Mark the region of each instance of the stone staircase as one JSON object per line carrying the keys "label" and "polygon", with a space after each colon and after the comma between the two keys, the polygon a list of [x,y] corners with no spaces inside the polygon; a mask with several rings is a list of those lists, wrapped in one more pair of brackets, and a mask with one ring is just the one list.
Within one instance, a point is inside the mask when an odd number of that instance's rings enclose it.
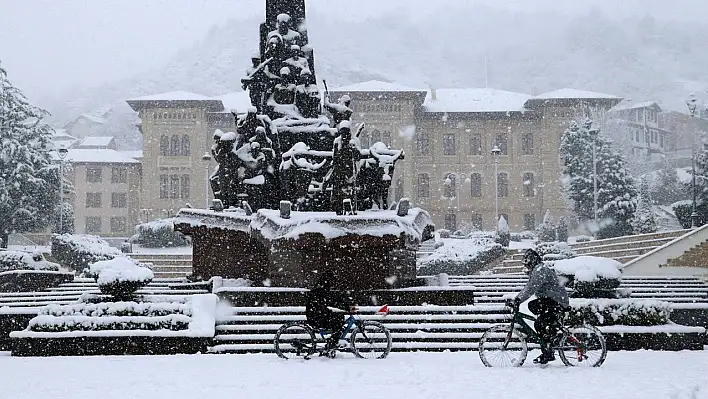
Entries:
{"label": "stone staircase", "polygon": [[[581,256],[594,256],[608,258],[616,260],[622,263],[627,263],[681,236],[691,230],[677,230],[674,231],[628,236],[592,241],[570,244],[570,247]],[[491,269],[492,273],[497,274],[523,273],[522,257],[525,250],[521,249],[512,249],[508,254],[502,264]]]}
{"label": "stone staircase", "polygon": [[672,267],[693,267],[706,268],[708,273],[708,242],[704,242],[693,247],[677,258],[671,259],[667,262],[667,266]]}
{"label": "stone staircase", "polygon": [[184,278],[192,273],[192,254],[161,254],[139,253],[127,254],[132,258],[141,262],[149,263],[153,263],[153,271],[156,278]]}

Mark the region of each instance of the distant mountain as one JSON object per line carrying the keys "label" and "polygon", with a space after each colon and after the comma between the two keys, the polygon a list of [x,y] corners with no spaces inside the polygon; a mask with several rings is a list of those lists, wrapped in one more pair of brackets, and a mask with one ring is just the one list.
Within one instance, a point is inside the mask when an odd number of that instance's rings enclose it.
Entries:
{"label": "distant mountain", "polygon": [[[397,82],[416,87],[483,87],[485,83],[485,57],[488,65],[488,79],[490,87],[533,94],[565,87],[617,94],[635,101],[653,99],[670,109],[685,110],[684,102],[689,92],[695,91],[704,96],[708,85],[708,49],[699,38],[708,37],[708,25],[693,25],[659,22],[649,17],[618,21],[596,10],[575,18],[549,13],[513,13],[489,7],[462,4],[441,11],[421,21],[411,19],[406,13],[391,13],[364,20],[328,20],[312,11],[308,17],[310,38],[315,49],[318,78],[327,80],[330,88],[373,79]],[[258,20],[250,19],[212,28],[201,42],[180,52],[164,67],[123,81],[63,97],[65,101],[47,105],[56,117],[64,121],[96,108],[132,97],[174,90],[192,91],[212,96],[240,89],[240,80],[258,41]]]}

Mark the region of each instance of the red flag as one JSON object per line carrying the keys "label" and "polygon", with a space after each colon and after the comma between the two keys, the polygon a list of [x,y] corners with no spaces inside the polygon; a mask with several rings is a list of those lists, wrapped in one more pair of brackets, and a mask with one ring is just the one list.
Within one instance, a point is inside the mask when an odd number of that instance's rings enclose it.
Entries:
{"label": "red flag", "polygon": [[388,304],[387,304],[382,307],[375,313],[378,315],[383,315],[385,316],[389,314],[389,309]]}

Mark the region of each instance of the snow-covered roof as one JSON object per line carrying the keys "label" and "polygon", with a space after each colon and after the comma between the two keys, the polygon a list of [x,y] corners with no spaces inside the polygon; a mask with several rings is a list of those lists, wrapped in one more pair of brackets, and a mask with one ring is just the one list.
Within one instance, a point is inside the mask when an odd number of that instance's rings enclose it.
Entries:
{"label": "snow-covered roof", "polygon": [[200,94],[183,91],[174,91],[170,92],[162,93],[135,98],[126,101],[199,101],[212,100],[212,98]]}
{"label": "snow-covered roof", "polygon": [[[140,161],[130,157],[123,153],[112,149],[69,149],[65,161],[72,163],[100,163],[104,164],[108,163],[129,164],[140,164]],[[59,160],[58,155],[54,152],[52,152],[52,159]]]}
{"label": "snow-covered roof", "polygon": [[73,140],[77,140],[77,138],[68,134],[66,130],[67,129],[55,129],[55,130],[54,134],[50,137],[50,140],[55,141]]}
{"label": "snow-covered roof", "polygon": [[112,136],[91,136],[83,139],[77,147],[78,148],[108,148],[112,143],[114,139]]}
{"label": "snow-covered roof", "polygon": [[213,100],[221,101],[224,107],[224,111],[231,112],[231,110],[235,110],[239,113],[246,113],[248,108],[251,107],[251,103],[249,95],[246,91],[239,92],[232,92],[210,98]]}
{"label": "snow-covered roof", "polygon": [[100,124],[104,124],[106,121],[106,119],[102,117],[87,113],[81,115],[80,118],[84,118],[94,123]]}
{"label": "snow-covered roof", "polygon": [[524,105],[532,96],[527,94],[486,88],[474,88],[470,89],[435,89],[435,100],[429,90],[423,105],[425,112],[521,112],[525,111]]}
{"label": "snow-covered roof", "polygon": [[661,111],[661,108],[656,101],[647,101],[638,103],[634,103],[631,101],[625,100],[615,106],[608,111],[610,112],[621,111],[626,110],[648,108],[658,108],[659,111]]}
{"label": "snow-covered roof", "polygon": [[129,157],[134,159],[138,159],[138,160],[143,158],[143,151],[141,150],[138,150],[134,151],[119,151],[123,154]]}
{"label": "snow-covered roof", "polygon": [[422,89],[414,88],[395,83],[391,83],[375,80],[371,80],[369,81],[363,82],[345,86],[334,89],[331,91],[340,92],[423,92],[426,90]]}
{"label": "snow-covered roof", "polygon": [[621,97],[609,94],[600,93],[580,90],[569,88],[561,89],[545,93],[533,97],[533,99],[542,99],[540,100],[549,99],[614,99],[618,100],[622,98]]}

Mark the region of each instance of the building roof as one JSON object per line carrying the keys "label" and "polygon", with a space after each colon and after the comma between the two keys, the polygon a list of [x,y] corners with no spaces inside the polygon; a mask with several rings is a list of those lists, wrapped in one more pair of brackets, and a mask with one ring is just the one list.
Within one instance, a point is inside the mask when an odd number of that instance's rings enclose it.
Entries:
{"label": "building roof", "polygon": [[90,136],[83,139],[77,147],[78,148],[107,148],[112,145],[114,138],[111,136]]}
{"label": "building roof", "polygon": [[134,151],[118,151],[121,153],[129,157],[137,160],[141,160],[143,157],[143,151],[141,150],[136,150]]}
{"label": "building roof", "polygon": [[345,86],[336,88],[331,91],[337,92],[424,92],[425,89],[414,88],[395,83],[391,83],[375,80],[368,81]]}
{"label": "building roof", "polygon": [[217,96],[211,98],[211,100],[217,100],[222,102],[225,111],[230,112],[233,110],[240,114],[242,113],[246,113],[248,108],[252,106],[250,98],[248,92],[244,91],[239,92],[232,92]]}
{"label": "building roof", "polygon": [[433,99],[432,92],[428,92],[424,102],[423,107],[426,112],[451,112],[455,113],[498,112],[525,112],[524,104],[531,98],[531,95],[487,88],[474,88],[472,89],[435,89],[435,99]]}
{"label": "building roof", "polygon": [[137,164],[141,162],[113,149],[69,149],[66,159],[68,162],[75,163],[98,163]]}
{"label": "building roof", "polygon": [[97,124],[102,124],[106,123],[106,119],[103,117],[97,116],[89,113],[85,113],[85,114],[80,115],[79,119],[80,118],[88,119],[90,121]]}
{"label": "building roof", "polygon": [[634,109],[651,108],[656,108],[661,112],[661,108],[656,101],[647,101],[638,103],[634,103],[629,100],[625,100],[618,104],[614,107],[610,109],[610,112],[628,110]]}
{"label": "building roof", "polygon": [[197,101],[212,100],[209,97],[199,94],[183,91],[174,91],[170,92],[162,93],[140,97],[129,99],[126,101]]}
{"label": "building roof", "polygon": [[556,99],[612,99],[621,100],[621,97],[609,94],[600,93],[567,88],[561,89],[541,94],[533,97],[533,99],[549,100]]}

